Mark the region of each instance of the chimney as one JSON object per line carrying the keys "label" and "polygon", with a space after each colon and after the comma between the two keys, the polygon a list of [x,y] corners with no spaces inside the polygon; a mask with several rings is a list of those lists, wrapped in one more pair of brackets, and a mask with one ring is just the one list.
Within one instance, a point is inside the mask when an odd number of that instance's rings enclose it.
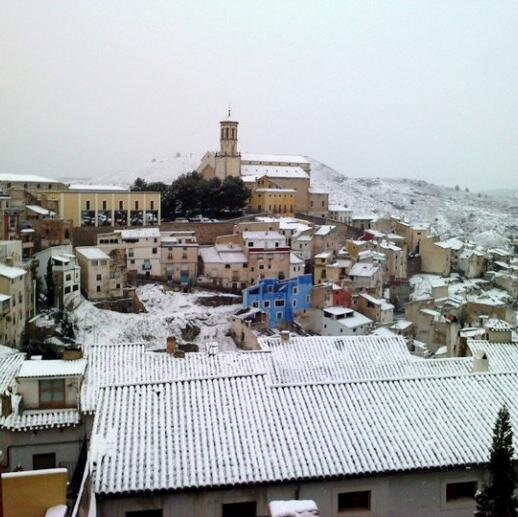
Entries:
{"label": "chimney", "polygon": [[1,403],[1,416],[5,417],[9,416],[12,412],[12,401],[11,396],[12,394],[8,388],[5,392],[0,395]]}
{"label": "chimney", "polygon": [[484,351],[477,351],[473,357],[473,368],[472,372],[475,373],[487,372],[489,369],[489,361],[487,355]]}
{"label": "chimney", "polygon": [[175,354],[176,348],[176,338],[173,336],[169,336],[168,338],[167,336],[166,347],[166,352],[169,354]]}
{"label": "chimney", "polygon": [[63,361],[64,360],[75,360],[83,358],[83,354],[80,346],[69,346],[64,348],[62,356]]}
{"label": "chimney", "polygon": [[286,330],[282,330],[280,334],[281,334],[281,341],[284,343],[288,343],[290,339],[290,332]]}
{"label": "chimney", "polygon": [[207,353],[209,356],[213,356],[216,355],[219,349],[219,346],[217,342],[210,342],[212,343],[207,343]]}

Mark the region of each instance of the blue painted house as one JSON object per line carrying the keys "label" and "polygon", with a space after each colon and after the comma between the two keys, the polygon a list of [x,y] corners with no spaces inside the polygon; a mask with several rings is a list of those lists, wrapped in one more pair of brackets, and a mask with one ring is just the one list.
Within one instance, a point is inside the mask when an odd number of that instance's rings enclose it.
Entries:
{"label": "blue painted house", "polygon": [[295,313],[310,308],[310,297],[312,286],[312,274],[306,274],[284,280],[280,280],[272,278],[263,279],[257,285],[251,286],[243,290],[243,305],[247,308],[259,308],[268,314],[269,318],[268,324],[269,328],[275,328],[282,323],[292,323],[295,317]]}

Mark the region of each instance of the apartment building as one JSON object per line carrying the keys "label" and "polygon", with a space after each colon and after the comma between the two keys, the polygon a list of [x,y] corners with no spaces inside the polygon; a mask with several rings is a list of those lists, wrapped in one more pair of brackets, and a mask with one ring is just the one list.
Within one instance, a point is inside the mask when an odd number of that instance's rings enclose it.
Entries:
{"label": "apartment building", "polygon": [[42,292],[47,292],[47,276],[49,261],[51,266],[54,285],[54,299],[51,304],[57,308],[66,309],[72,309],[77,307],[80,303],[81,277],[80,267],[77,261],[76,256],[71,245],[62,245],[48,248],[39,252],[34,255],[36,280],[40,283]]}
{"label": "apartment building", "polygon": [[161,235],[158,228],[134,228],[136,229],[119,230],[109,233],[102,233],[97,236],[97,246],[109,255],[114,250],[124,248],[126,253],[127,271],[142,276],[147,276],[160,277],[162,273],[160,246]]}
{"label": "apartment building", "polygon": [[107,254],[97,247],[77,247],[75,250],[78,262],[81,269],[81,288],[84,296],[90,300],[94,300],[115,298],[119,298],[123,296],[123,289],[126,282],[124,267],[114,260]]}
{"label": "apartment building", "polygon": [[173,232],[162,232],[160,242],[160,252],[161,272],[162,276],[166,278],[169,283],[174,283],[186,286],[194,284],[196,281],[198,273],[198,254],[199,246],[197,242],[195,231],[175,231]]}
{"label": "apartment building", "polygon": [[19,267],[14,267],[3,264],[0,264],[0,292],[2,304],[2,334],[1,339],[4,344],[15,347],[20,345],[22,336],[25,326],[27,314],[26,309],[26,304],[31,302],[27,300],[25,278],[27,271]]}

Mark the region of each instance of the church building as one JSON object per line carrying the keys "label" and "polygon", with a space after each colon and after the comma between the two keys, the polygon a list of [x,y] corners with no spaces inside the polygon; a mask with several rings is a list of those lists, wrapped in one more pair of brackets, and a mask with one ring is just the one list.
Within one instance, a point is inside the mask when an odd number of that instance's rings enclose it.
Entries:
{"label": "church building", "polygon": [[309,160],[303,156],[242,153],[238,151],[238,121],[232,120],[230,110],[227,119],[220,122],[220,150],[216,152],[208,151],[203,157],[197,171],[206,179],[217,178],[224,180],[227,176],[240,177],[252,192],[248,209],[252,212],[268,212],[273,214],[290,216],[296,213],[302,213],[324,218],[328,216],[328,194],[313,190],[310,186],[311,164]]}

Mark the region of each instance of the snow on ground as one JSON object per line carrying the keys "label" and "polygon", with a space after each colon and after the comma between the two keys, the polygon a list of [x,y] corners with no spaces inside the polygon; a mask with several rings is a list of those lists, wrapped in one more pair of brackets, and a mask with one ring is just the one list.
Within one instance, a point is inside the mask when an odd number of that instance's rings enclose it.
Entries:
{"label": "snow on ground", "polygon": [[211,297],[222,293],[198,290],[192,293],[184,293],[171,291],[160,285],[154,284],[138,288],[137,294],[148,312],[139,314],[129,314],[95,308],[94,303],[84,300],[74,312],[74,318],[78,326],[77,341],[85,346],[102,343],[147,342],[151,346],[159,345],[165,346],[167,336],[174,336],[182,343],[181,330],[192,324],[200,328],[200,333],[195,339],[186,341],[202,345],[211,341],[217,341],[224,350],[232,350],[236,348],[231,337],[227,336],[231,315],[243,306],[239,303],[214,307],[207,307],[197,303],[201,297]]}

